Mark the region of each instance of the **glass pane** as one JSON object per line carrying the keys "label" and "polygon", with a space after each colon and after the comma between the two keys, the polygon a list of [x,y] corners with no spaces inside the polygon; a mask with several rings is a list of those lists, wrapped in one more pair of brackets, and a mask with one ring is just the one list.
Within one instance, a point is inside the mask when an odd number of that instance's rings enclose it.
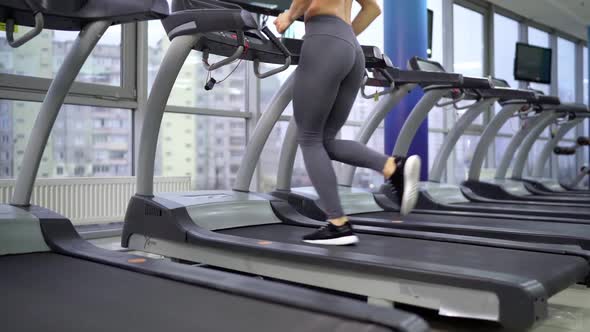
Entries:
{"label": "glass pane", "polygon": [[494,43],[497,47],[494,48],[494,77],[507,80],[511,87],[518,87],[518,83],[514,78],[514,58],[516,50],[516,44],[519,40],[519,22],[498,14],[494,14]]}
{"label": "glass pane", "polygon": [[246,124],[244,119],[169,113],[165,112],[159,137],[155,171],[156,175],[170,177],[175,176],[191,178],[192,190],[217,189],[229,189],[234,185],[236,174],[241,163],[246,144],[245,129]]}
{"label": "glass pane", "polygon": [[479,136],[471,135],[463,135],[456,145],[455,150],[455,154],[456,158],[455,163],[454,178],[450,182],[455,184],[459,184],[463,181],[467,179],[467,177],[473,154],[478,143],[480,138]]}
{"label": "glass pane", "polygon": [[[204,87],[208,80],[209,76],[202,63],[202,52],[192,51],[184,64],[180,73],[174,85],[168,104],[176,106],[191,107],[200,107],[221,110],[240,111],[244,109],[245,101],[246,67],[246,61],[239,61],[214,71],[210,75],[218,81],[213,91],[206,91]],[[148,89],[151,89],[163,58],[170,44],[169,40],[162,25],[159,21],[149,21],[148,26]],[[216,62],[223,58],[211,55],[210,63]]]}
{"label": "glass pane", "polygon": [[[547,141],[546,139],[538,139],[535,143],[529,154],[526,165],[525,170],[525,176],[531,176],[535,166],[537,164],[537,160],[541,153]],[[545,166],[543,177],[551,177],[551,169],[549,161]]]}
{"label": "glass pane", "polygon": [[434,15],[433,27],[433,31],[432,42],[433,42],[431,59],[438,62],[442,64],[444,59],[443,56],[443,22],[442,15],[443,11],[442,4],[442,0],[428,0],[427,3],[428,9],[432,10]]}
{"label": "glass pane", "polygon": [[[431,59],[442,64],[444,59],[443,56],[443,32],[442,9],[442,0],[428,0],[427,3],[428,9],[432,10],[434,15],[433,28],[433,46]],[[428,120],[429,128],[438,129],[444,129],[444,116],[443,112],[449,112],[440,108],[435,108],[430,111]]]}
{"label": "glass pane", "polygon": [[445,137],[443,133],[431,132],[429,132],[429,139],[428,143],[429,155],[429,168],[428,166],[429,171],[432,169],[434,161],[438,154],[443,143]]}
{"label": "glass pane", "polygon": [[484,43],[483,40],[484,35],[483,30],[483,15],[477,12],[458,5],[454,5],[454,71],[465,75],[474,76],[483,76]]}
{"label": "glass pane", "polygon": [[558,180],[562,183],[567,184],[571,183],[577,174],[578,170],[577,163],[577,159],[575,155],[571,156],[561,156],[557,159],[558,165]]}
{"label": "glass pane", "polygon": [[[131,110],[71,105],[64,105],[58,117],[43,156],[38,175],[43,178],[50,177],[122,176],[130,176],[132,163]],[[20,171],[27,142],[41,105],[41,103],[0,100],[0,178],[14,178]]]}
{"label": "glass pane", "polygon": [[[260,163],[260,187],[262,192],[266,192],[274,190],[276,186],[276,179],[279,163],[279,158],[288,126],[289,123],[285,121],[280,121],[273,129],[270,136],[264,147]],[[298,149],[295,162],[292,179],[292,186],[295,187],[310,186],[311,184],[306,171],[301,152]]]}
{"label": "glass pane", "polygon": [[575,44],[572,42],[562,38],[558,38],[558,82],[557,80],[559,95],[560,99],[564,102],[575,102],[576,98],[575,93]]}
{"label": "glass pane", "polygon": [[[481,13],[468,9],[459,5],[453,5],[454,12],[453,16],[454,38],[454,71],[469,76],[484,76],[484,69],[483,65],[484,59],[484,18]],[[483,124],[483,115],[477,118],[474,124]]]}
{"label": "glass pane", "polygon": [[498,136],[495,140],[495,161],[493,167],[494,165],[494,168],[500,167],[499,166],[505,154],[505,152],[509,145],[511,141],[511,138],[507,137]]}
{"label": "glass pane", "polygon": [[[370,169],[361,168],[357,168],[353,182],[353,186],[372,190],[377,189],[383,182],[383,175]],[[379,152],[384,152],[384,130],[381,125],[376,131],[368,142],[367,146]],[[360,128],[359,126],[344,126],[340,134],[340,139],[351,140],[355,139],[359,132]],[[338,163],[335,163],[338,176],[341,176],[342,170],[342,164]]]}
{"label": "glass pane", "polygon": [[[77,36],[79,32],[48,30],[44,30],[41,34],[21,47],[14,49],[9,46],[4,32],[0,32],[0,73],[46,78],[54,78],[59,68]],[[121,26],[111,26],[102,37],[86,62],[76,80],[82,82],[119,86],[121,81]],[[15,34],[15,39],[32,29],[27,27],[19,27],[19,32]]]}

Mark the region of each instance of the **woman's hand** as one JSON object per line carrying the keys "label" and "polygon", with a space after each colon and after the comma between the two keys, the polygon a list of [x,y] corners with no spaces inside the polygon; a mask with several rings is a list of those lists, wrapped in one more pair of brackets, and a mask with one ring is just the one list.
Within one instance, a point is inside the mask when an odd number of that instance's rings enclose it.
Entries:
{"label": "woman's hand", "polygon": [[279,34],[283,34],[293,23],[294,21],[291,17],[291,16],[288,10],[278,16],[276,20],[275,19],[274,24]]}

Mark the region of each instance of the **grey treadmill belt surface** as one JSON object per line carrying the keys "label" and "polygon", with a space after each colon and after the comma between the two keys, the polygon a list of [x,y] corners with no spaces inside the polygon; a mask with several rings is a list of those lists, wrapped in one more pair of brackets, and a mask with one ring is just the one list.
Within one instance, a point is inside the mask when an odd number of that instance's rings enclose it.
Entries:
{"label": "grey treadmill belt surface", "polygon": [[[470,227],[476,233],[467,231],[466,234],[477,235],[477,229],[488,234],[488,230],[495,230],[499,233],[506,234],[501,237],[504,239],[511,239],[509,234],[513,233],[515,240],[521,239],[516,234],[530,235],[543,234],[553,237],[560,237],[565,241],[556,243],[579,244],[581,241],[584,248],[590,246],[590,225],[573,223],[569,224],[542,221],[511,219],[474,217],[443,215],[437,215],[435,210],[432,214],[413,213],[406,216],[401,216],[398,212],[380,211],[376,212],[356,214],[350,216],[352,222],[356,224],[364,224],[374,226],[414,229],[420,228],[421,225],[428,225],[444,227],[447,225],[458,228],[462,226]],[[392,221],[403,221],[403,223],[392,223]],[[363,218],[369,219],[367,223]],[[427,226],[425,229],[430,230]]]}
{"label": "grey treadmill belt surface", "polygon": [[[300,309],[288,307],[157,277],[53,253],[40,253],[0,257],[0,313],[3,331],[83,331],[87,332],[124,331],[160,332],[165,331],[261,331],[313,331],[389,331],[382,327],[343,319]],[[265,325],[259,324],[262,318]]]}
{"label": "grey treadmill belt surface", "polygon": [[[552,295],[569,284],[573,280],[564,280],[563,275],[577,275],[568,273],[580,268],[578,257],[565,257],[558,255],[544,254],[481,246],[394,237],[389,237],[367,234],[357,234],[360,239],[360,243],[354,246],[344,247],[329,247],[331,252],[348,252],[399,258],[404,260],[453,266],[459,268],[472,268],[492,272],[497,272],[526,277],[541,282],[546,288],[547,293]],[[274,225],[255,226],[223,230],[218,232],[223,234],[285,243],[302,244],[302,237],[314,229],[312,228],[278,224]],[[547,266],[553,267],[548,270]]]}
{"label": "grey treadmill belt surface", "polygon": [[500,203],[490,203],[470,202],[468,203],[458,203],[448,204],[449,207],[456,207],[462,210],[473,211],[473,210],[492,213],[507,213],[507,210],[518,210],[528,212],[532,215],[549,213],[551,214],[558,215],[561,213],[569,217],[572,213],[580,214],[580,219],[584,219],[581,216],[590,215],[590,208],[556,206],[540,206],[520,204],[513,204],[509,203],[505,204]]}

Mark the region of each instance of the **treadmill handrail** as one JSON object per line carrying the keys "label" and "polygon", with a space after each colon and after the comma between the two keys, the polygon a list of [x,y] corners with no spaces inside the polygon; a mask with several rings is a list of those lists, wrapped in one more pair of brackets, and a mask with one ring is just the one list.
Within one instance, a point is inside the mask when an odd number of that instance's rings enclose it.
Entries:
{"label": "treadmill handrail", "polygon": [[254,60],[254,72],[257,78],[262,79],[275,75],[282,72],[286,70],[291,66],[292,62],[292,57],[291,53],[288,49],[270,30],[267,26],[266,26],[261,29],[262,33],[267,36],[274,46],[278,48],[285,57],[285,63],[280,67],[270,70],[265,73],[260,73],[260,61],[257,59]]}
{"label": "treadmill handrail", "polygon": [[24,35],[17,39],[14,39],[15,21],[14,19],[8,19],[6,22],[6,36],[8,44],[13,48],[17,48],[23,45],[31,40],[37,36],[43,31],[44,27],[44,20],[43,13],[37,12],[34,16],[35,21],[35,25],[33,29],[28,31]]}

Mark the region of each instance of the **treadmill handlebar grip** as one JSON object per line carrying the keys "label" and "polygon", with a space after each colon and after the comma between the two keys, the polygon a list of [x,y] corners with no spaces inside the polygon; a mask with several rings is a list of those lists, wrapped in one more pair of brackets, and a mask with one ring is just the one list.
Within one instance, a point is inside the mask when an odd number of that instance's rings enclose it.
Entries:
{"label": "treadmill handlebar grip", "polygon": [[44,18],[42,12],[39,11],[34,14],[35,24],[34,28],[25,33],[24,35],[19,38],[15,40],[14,37],[15,23],[14,19],[6,19],[6,36],[8,44],[13,48],[17,48],[23,45],[31,40],[37,36],[43,31],[44,27]]}
{"label": "treadmill handlebar grip", "polygon": [[578,137],[577,142],[578,145],[583,146],[590,146],[590,137]]}
{"label": "treadmill handlebar grip", "polygon": [[464,79],[463,75],[454,73],[411,70],[401,70],[397,69],[395,70],[391,70],[394,81],[399,85],[406,84],[418,84],[422,86],[462,86],[464,83]]}
{"label": "treadmill handlebar grip", "polygon": [[539,95],[538,94],[537,99],[538,104],[549,105],[559,105],[561,104],[561,100],[557,97],[553,96]]}
{"label": "treadmill handlebar grip", "polygon": [[494,88],[493,84],[490,78],[474,77],[464,76],[463,79],[463,86],[460,88],[469,89],[489,89]]}
{"label": "treadmill handlebar grip", "polygon": [[288,48],[277,38],[267,26],[266,26],[261,29],[261,31],[273,44],[277,48],[281,51],[285,57],[285,62],[282,66],[268,71],[264,73],[260,73],[260,68],[261,62],[257,59],[254,60],[254,73],[257,78],[262,79],[275,75],[281,72],[285,71],[291,66],[292,62],[292,55]]}
{"label": "treadmill handlebar grip", "polygon": [[559,146],[554,148],[554,153],[557,155],[572,155],[576,154],[576,149],[571,147],[559,147]]}
{"label": "treadmill handlebar grip", "polygon": [[261,30],[269,39],[283,54],[286,58],[288,57],[292,57],[292,55],[288,48],[282,43],[278,37],[274,35],[270,29],[266,26],[261,29]]}

